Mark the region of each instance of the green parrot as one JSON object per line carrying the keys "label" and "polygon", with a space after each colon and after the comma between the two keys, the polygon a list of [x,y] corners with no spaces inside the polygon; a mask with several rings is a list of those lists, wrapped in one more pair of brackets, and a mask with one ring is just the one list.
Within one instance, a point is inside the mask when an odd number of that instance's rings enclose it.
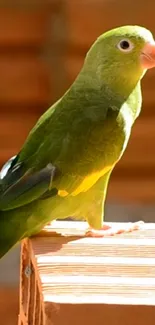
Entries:
{"label": "green parrot", "polygon": [[89,225],[86,235],[98,237],[133,230],[139,227],[138,222],[121,229],[111,229],[103,223],[104,207],[108,183],[113,169],[125,151],[131,132],[132,127],[141,110],[142,99],[140,82],[147,69],[155,67],[155,43],[151,32],[143,27],[135,26],[124,26],[116,28],[105,33],[98,38],[87,53],[82,69],[72,85],[62,98],[46,111],[31,131],[19,153],[8,161],[3,167],[0,174],[0,257],[7,253],[9,249],[22,239],[38,233],[49,222],[56,219],[64,219],[70,216],[77,220],[86,220]]}

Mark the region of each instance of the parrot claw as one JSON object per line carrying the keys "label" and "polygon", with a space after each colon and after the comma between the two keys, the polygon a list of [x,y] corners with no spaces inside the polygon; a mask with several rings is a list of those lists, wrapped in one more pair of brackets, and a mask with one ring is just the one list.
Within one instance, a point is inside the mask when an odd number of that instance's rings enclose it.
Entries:
{"label": "parrot claw", "polygon": [[142,221],[137,221],[139,222],[131,223],[127,223],[124,227],[124,224],[121,229],[120,224],[112,226],[112,227],[108,225],[104,224],[101,229],[97,230],[90,228],[87,231],[85,235],[87,236],[85,237],[93,237],[100,238],[109,236],[113,236],[119,234],[125,233],[129,233],[136,230],[140,230],[142,225],[145,223]]}

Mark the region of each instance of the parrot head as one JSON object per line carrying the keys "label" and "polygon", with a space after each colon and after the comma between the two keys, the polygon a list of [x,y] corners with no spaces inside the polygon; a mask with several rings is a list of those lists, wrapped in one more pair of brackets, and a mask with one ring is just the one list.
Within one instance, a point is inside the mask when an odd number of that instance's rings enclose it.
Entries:
{"label": "parrot head", "polygon": [[144,75],[148,68],[149,69],[155,67],[155,42],[153,38],[152,33],[144,27],[136,26],[122,26],[124,27],[119,27],[106,32],[99,37],[90,49],[86,57],[86,62],[90,72],[92,71],[97,77],[98,79],[103,80],[109,85],[113,88],[114,87],[122,91],[122,87],[130,89],[135,87],[137,83]]}

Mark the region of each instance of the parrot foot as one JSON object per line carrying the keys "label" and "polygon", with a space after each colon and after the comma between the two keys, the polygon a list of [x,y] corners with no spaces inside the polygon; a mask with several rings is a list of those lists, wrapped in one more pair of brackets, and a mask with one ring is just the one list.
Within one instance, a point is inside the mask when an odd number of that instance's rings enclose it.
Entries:
{"label": "parrot foot", "polygon": [[131,223],[127,223],[124,227],[124,224],[121,229],[119,224],[111,227],[111,226],[104,224],[100,230],[97,230],[90,228],[87,230],[86,235],[88,237],[97,237],[99,238],[109,236],[113,236],[119,234],[125,233],[129,233],[136,230],[140,230],[142,225],[145,223],[142,221],[137,221],[139,222]]}

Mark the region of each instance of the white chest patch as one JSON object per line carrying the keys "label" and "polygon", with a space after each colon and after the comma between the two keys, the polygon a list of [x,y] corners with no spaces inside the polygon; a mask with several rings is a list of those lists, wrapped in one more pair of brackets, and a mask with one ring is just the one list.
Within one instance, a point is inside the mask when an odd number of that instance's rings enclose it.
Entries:
{"label": "white chest patch", "polygon": [[134,119],[132,111],[129,109],[128,105],[124,104],[121,110],[121,111],[124,122],[124,128],[125,138],[122,150],[122,155],[124,151],[125,150],[130,136],[131,130],[131,128],[134,122]]}

